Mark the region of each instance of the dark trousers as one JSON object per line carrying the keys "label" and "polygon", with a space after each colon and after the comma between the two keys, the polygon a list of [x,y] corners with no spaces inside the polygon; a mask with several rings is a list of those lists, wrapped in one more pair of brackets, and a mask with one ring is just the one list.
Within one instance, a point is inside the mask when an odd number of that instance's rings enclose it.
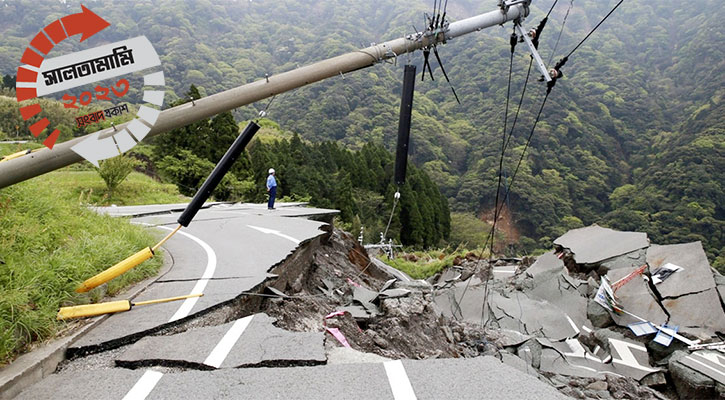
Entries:
{"label": "dark trousers", "polygon": [[276,196],[276,192],[277,188],[278,187],[275,186],[271,187],[268,193],[269,193],[268,208],[273,208]]}

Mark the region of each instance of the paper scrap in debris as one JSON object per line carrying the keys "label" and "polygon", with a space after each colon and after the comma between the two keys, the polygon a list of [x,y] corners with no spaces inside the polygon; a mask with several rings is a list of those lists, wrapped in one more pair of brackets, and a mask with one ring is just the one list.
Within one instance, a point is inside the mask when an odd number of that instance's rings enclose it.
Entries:
{"label": "paper scrap in debris", "polygon": [[[661,329],[657,334],[654,339],[655,342],[667,347],[670,345],[674,337],[666,333]],[[680,326],[673,326],[665,324],[661,327],[665,330],[670,330],[676,333]]]}
{"label": "paper scrap in debris", "polygon": [[614,297],[613,291],[607,280],[602,275],[601,279],[601,283],[596,295],[595,301],[599,304],[606,309],[610,311],[618,311],[619,308]]}
{"label": "paper scrap in debris", "polygon": [[668,263],[656,269],[652,274],[652,279],[655,284],[658,284],[664,281],[674,273],[678,271],[684,269],[681,267],[671,263]]}
{"label": "paper scrap in debris", "polygon": [[331,334],[344,346],[349,348],[351,347],[347,340],[340,330],[338,328],[334,328],[326,327],[325,329]]}
{"label": "paper scrap in debris", "polygon": [[657,329],[649,322],[636,322],[638,323],[633,323],[628,326],[636,336],[641,336],[656,333]]}

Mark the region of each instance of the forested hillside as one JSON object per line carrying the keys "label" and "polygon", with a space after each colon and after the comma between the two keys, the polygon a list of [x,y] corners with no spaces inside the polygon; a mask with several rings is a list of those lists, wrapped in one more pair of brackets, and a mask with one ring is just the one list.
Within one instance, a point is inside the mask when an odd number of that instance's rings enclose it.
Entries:
{"label": "forested hillside", "polygon": [[[722,102],[725,91],[725,29],[721,22],[725,17],[721,0],[703,0],[693,3],[627,0],[568,62],[549,99],[507,203],[525,248],[548,247],[551,239],[568,228],[596,222],[614,227],[647,231],[657,243],[701,239],[712,261],[724,251],[725,212],[723,166],[725,127]],[[113,24],[91,40],[93,45],[146,34],[162,57],[169,93],[176,97],[195,83],[203,96],[377,42],[399,37],[423,26],[422,13],[433,5],[417,1],[287,1],[204,2],[141,1],[130,3],[93,2],[88,6]],[[489,215],[494,201],[507,86],[510,24],[469,35],[439,48],[450,77],[463,104],[457,105],[434,61],[434,81],[417,82],[413,113],[412,159],[437,184],[452,210]],[[390,149],[394,147],[402,68],[409,58],[400,55],[396,65],[385,64],[313,85],[277,97],[270,110],[270,116],[283,130],[298,133],[303,141],[320,142],[330,140],[352,149],[362,149],[368,142]],[[81,8],[77,1],[3,1],[0,10],[0,73],[13,75],[25,45],[39,29],[53,19]],[[616,1],[576,0],[559,2],[542,36],[540,50],[546,61],[564,56],[611,8]],[[510,148],[505,158],[504,179],[510,180],[545,89],[533,73]],[[496,8],[496,1],[449,0],[448,15],[453,21]],[[519,44],[514,59],[510,123],[522,87],[529,59],[524,44]],[[553,2],[534,0],[527,26],[535,25]],[[237,120],[252,118],[266,103],[235,110]],[[56,50],[58,54],[82,47],[75,41],[66,41]],[[570,3],[571,7],[556,54],[551,54]],[[422,56],[416,53],[409,59],[421,69]]]}

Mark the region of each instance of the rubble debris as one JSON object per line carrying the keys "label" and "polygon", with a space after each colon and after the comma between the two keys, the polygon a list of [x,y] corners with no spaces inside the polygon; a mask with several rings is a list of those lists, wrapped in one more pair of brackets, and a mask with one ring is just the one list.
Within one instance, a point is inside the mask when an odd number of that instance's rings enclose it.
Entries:
{"label": "rubble debris", "polygon": [[594,300],[589,300],[587,304],[587,317],[593,326],[597,328],[605,328],[610,326],[614,324],[614,321],[609,311],[600,304]]}
{"label": "rubble debris", "polygon": [[[664,246],[650,245],[644,233],[624,232],[594,226],[569,232],[555,241],[555,251],[543,254],[530,267],[520,266],[511,280],[487,279],[466,281],[453,279],[461,269],[444,271],[435,279],[434,300],[443,316],[463,323],[483,325],[490,338],[499,336],[497,343],[506,351],[524,361],[526,366],[550,377],[567,376],[578,379],[626,379],[626,387],[648,398],[662,397],[649,387],[673,394],[676,390],[667,377],[672,353],[704,340],[715,341],[712,348],[720,350],[718,333],[724,334],[725,279],[710,268],[700,242]],[[609,386],[606,397],[600,383],[588,388],[589,392],[564,385],[559,388],[565,394],[581,397],[623,398],[622,385]],[[500,359],[515,367],[521,363],[507,355]],[[725,360],[711,355],[713,366]],[[657,279],[648,285],[646,279],[654,275]],[[700,391],[697,396],[706,397],[709,392]],[[675,273],[657,274],[669,270]],[[695,364],[690,357],[685,362]],[[594,301],[600,293],[600,302]]]}
{"label": "rubble debris", "polygon": [[536,276],[547,271],[554,270],[559,271],[564,268],[564,264],[562,260],[553,253],[553,251],[545,253],[536,259],[536,260],[530,267],[526,269],[525,274],[533,278],[536,278]]}
{"label": "rubble debris", "polygon": [[679,397],[684,399],[697,398],[719,398],[716,388],[716,381],[699,371],[708,368],[698,364],[698,369],[694,369],[685,364],[682,361],[690,356],[685,352],[681,351],[676,351],[670,359],[668,366],[670,374]]}
{"label": "rubble debris", "polygon": [[596,225],[592,225],[587,227],[571,230],[553,241],[554,245],[560,251],[567,250],[572,253],[573,260],[578,264],[589,265],[601,262],[611,258],[632,252],[649,246],[649,242],[646,233],[636,232],[622,232]]}

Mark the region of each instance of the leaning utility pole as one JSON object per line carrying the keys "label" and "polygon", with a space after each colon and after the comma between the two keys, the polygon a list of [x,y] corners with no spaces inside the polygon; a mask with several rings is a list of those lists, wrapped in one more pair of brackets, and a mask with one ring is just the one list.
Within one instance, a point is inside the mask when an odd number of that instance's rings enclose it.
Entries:
{"label": "leaning utility pole", "polygon": [[[372,46],[272,76],[191,102],[162,111],[147,136],[158,135],[208,117],[246,105],[328,78],[365,68],[400,55],[422,49],[426,49],[463,35],[514,20],[522,20],[528,16],[531,0],[509,0],[500,2],[497,10],[452,23],[445,22],[442,26]],[[55,145],[53,149],[45,149],[0,163],[0,188],[5,187],[38,176],[83,160],[84,159],[70,148],[88,137],[84,136]],[[100,131],[99,139],[114,135],[113,127]],[[115,127],[120,131],[126,124]]]}

